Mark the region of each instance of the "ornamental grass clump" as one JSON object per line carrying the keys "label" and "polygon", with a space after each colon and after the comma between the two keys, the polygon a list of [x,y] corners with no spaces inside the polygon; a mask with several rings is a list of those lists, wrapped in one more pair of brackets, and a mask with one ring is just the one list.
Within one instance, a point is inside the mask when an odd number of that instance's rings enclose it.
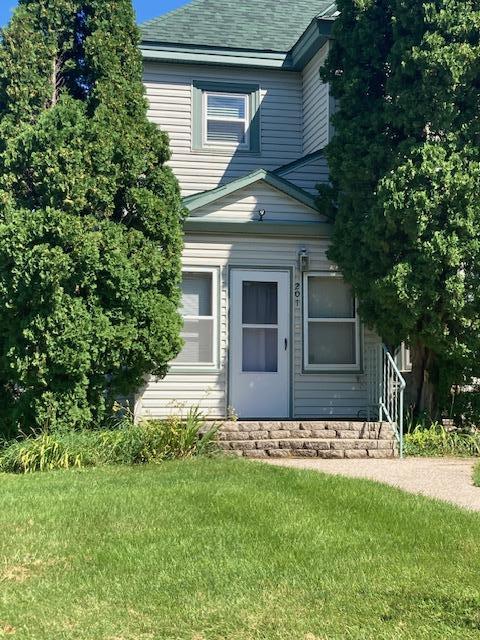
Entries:
{"label": "ornamental grass clump", "polygon": [[142,422],[138,426],[126,419],[118,428],[105,430],[55,431],[12,442],[6,442],[0,452],[0,472],[17,473],[30,473],[40,471],[110,465],[128,465],[160,463],[167,460],[190,458],[214,453],[217,449],[216,440],[218,426],[208,426],[199,412],[193,409],[184,417],[174,416],[164,421],[154,420]]}
{"label": "ornamental grass clump", "polygon": [[405,454],[412,456],[429,456],[433,457],[448,456],[467,457],[476,456],[480,456],[480,431],[476,430],[468,431],[463,431],[455,429],[447,429],[437,422],[427,427],[420,425],[404,437]]}

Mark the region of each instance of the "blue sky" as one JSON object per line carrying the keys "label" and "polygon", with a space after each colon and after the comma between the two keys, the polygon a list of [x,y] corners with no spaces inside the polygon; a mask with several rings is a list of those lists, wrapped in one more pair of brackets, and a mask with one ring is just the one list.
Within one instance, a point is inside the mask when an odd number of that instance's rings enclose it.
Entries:
{"label": "blue sky", "polygon": [[[133,3],[137,13],[138,21],[141,22],[148,19],[156,17],[187,3],[186,0],[134,0]],[[11,13],[16,4],[15,0],[0,0],[0,1],[3,6],[0,6],[0,26],[4,26],[10,19]]]}

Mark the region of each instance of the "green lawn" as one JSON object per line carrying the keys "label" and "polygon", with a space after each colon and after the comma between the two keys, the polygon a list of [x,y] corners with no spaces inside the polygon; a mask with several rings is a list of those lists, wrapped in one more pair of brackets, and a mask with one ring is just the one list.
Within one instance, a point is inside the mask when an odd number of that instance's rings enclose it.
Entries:
{"label": "green lawn", "polygon": [[109,468],[19,476],[0,476],[0,636],[37,640],[234,640],[439,639],[446,640],[480,638],[480,516],[366,481],[349,480],[234,460],[199,460],[165,464],[159,467]]}
{"label": "green lawn", "polygon": [[478,462],[475,467],[474,470],[474,483],[475,485],[480,487],[480,462]]}

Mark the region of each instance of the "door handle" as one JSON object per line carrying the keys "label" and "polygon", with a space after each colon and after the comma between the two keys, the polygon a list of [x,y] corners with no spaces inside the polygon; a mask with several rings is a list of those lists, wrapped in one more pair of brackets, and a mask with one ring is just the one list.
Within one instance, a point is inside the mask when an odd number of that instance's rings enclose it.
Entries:
{"label": "door handle", "polygon": [[285,338],[284,344],[285,346],[285,352],[288,348],[288,338]]}

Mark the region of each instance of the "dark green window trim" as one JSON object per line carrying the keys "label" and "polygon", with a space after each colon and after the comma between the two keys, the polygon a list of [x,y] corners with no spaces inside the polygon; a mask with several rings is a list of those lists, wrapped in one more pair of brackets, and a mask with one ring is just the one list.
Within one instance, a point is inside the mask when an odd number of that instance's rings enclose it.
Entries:
{"label": "dark green window trim", "polygon": [[[261,139],[260,104],[261,101],[259,85],[242,84],[221,82],[202,81],[194,80],[193,85],[192,150],[196,151],[208,151],[214,154],[217,150],[214,146],[206,148],[203,145],[203,138],[202,134],[203,124],[203,94],[205,91],[214,92],[237,93],[249,96],[250,120],[249,131],[250,145],[249,149],[239,149],[238,153],[250,154],[251,153],[260,153]],[[222,151],[219,147],[218,151]]]}

